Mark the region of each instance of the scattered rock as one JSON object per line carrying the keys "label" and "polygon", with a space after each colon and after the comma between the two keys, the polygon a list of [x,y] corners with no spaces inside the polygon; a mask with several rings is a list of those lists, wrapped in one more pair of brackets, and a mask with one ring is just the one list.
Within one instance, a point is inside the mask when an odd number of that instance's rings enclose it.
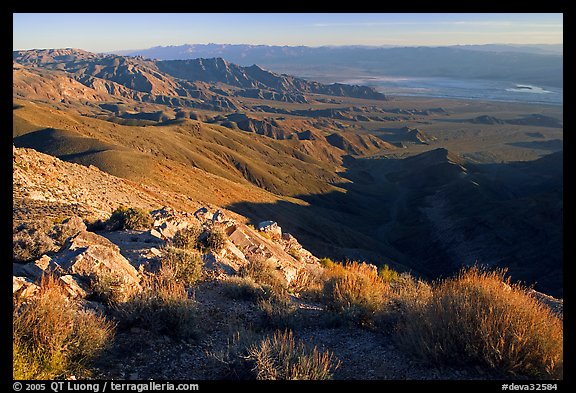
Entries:
{"label": "scattered rock", "polygon": [[198,220],[202,221],[206,220],[206,216],[208,213],[208,209],[205,207],[200,207],[196,212],[195,210],[194,215]]}
{"label": "scattered rock", "polygon": [[224,220],[224,214],[220,211],[222,210],[218,210],[213,214],[212,221],[213,224],[217,222],[223,222]]}
{"label": "scattered rock", "polygon": [[160,232],[155,229],[151,229],[149,232],[150,235],[158,239],[163,240],[162,235]]}
{"label": "scattered rock", "polygon": [[275,235],[279,237],[283,236],[282,235],[282,231],[281,228],[276,222],[272,221],[263,221],[258,224],[258,230],[264,232],[265,232],[271,235]]}
{"label": "scattered rock", "polygon": [[162,252],[156,248],[154,247],[150,248],[150,253],[157,257],[160,257],[162,254]]}

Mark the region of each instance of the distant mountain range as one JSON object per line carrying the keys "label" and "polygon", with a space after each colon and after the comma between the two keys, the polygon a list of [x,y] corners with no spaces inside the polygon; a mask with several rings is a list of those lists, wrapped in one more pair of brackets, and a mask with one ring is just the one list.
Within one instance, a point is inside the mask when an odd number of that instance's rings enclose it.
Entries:
{"label": "distant mountain range", "polygon": [[[275,101],[307,103],[309,99],[304,95],[313,94],[381,100],[386,100],[386,96],[369,87],[340,84],[323,84],[265,70],[256,65],[245,67],[230,63],[221,58],[163,61],[114,55],[95,54],[81,50],[68,48],[12,52],[16,68],[23,66],[33,66],[56,72],[52,77],[63,77],[58,72],[66,72],[66,77],[72,76],[74,80],[103,94],[109,94],[144,102],[217,110],[235,110],[240,108],[234,97],[264,98]],[[223,90],[215,87],[218,82],[234,89]],[[42,92],[47,93],[47,89],[35,89],[35,93]],[[33,68],[25,72],[35,72]]]}
{"label": "distant mountain range", "polygon": [[169,60],[183,60],[201,58],[221,57],[228,61],[244,66],[255,64],[266,67],[271,70],[304,77],[313,77],[317,75],[342,75],[346,77],[361,75],[429,77],[440,77],[505,80],[523,83],[531,83],[559,87],[563,85],[563,45],[469,45],[442,47],[383,47],[361,46],[330,46],[316,47],[218,44],[195,44],[176,46],[160,46],[147,49],[119,51],[114,53],[129,56],[141,56],[152,59]]}

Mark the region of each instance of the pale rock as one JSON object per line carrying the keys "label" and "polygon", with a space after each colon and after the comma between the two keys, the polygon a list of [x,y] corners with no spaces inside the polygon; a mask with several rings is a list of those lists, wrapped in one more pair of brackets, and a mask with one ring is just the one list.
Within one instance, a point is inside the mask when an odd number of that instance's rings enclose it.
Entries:
{"label": "pale rock", "polygon": [[263,221],[258,224],[258,230],[264,232],[265,232],[271,235],[280,237],[282,236],[282,232],[281,228],[276,222],[272,221]]}
{"label": "pale rock", "polygon": [[162,252],[156,248],[155,247],[151,247],[149,251],[150,251],[150,253],[157,257],[160,257],[162,254]]}
{"label": "pale rock", "polygon": [[72,216],[62,221],[62,225],[65,227],[71,228],[77,231],[76,233],[87,230],[87,228],[84,222],[80,217],[76,216]]}
{"label": "pale rock", "polygon": [[64,283],[64,287],[70,297],[75,299],[80,298],[82,299],[88,297],[89,291],[81,281],[75,277],[71,275],[64,275],[59,278]]}
{"label": "pale rock", "polygon": [[224,249],[225,250],[227,254],[230,254],[234,257],[240,260],[246,260],[246,257],[244,253],[233,244],[230,240],[226,240],[225,246]]}
{"label": "pale rock", "polygon": [[236,246],[242,249],[243,249],[252,245],[253,245],[252,241],[250,240],[249,236],[240,229],[238,227],[234,227],[234,228],[229,235],[228,239]]}
{"label": "pale rock", "polygon": [[224,220],[224,214],[219,210],[217,210],[213,215],[212,219],[212,223],[221,222],[225,221]]}
{"label": "pale rock", "polygon": [[154,237],[162,240],[162,234],[158,231],[155,229],[151,229],[149,232],[150,235]]}
{"label": "pale rock", "polygon": [[24,277],[19,277],[13,276],[13,295],[20,299],[33,297],[37,292],[39,290],[39,286],[34,283],[31,279]]}
{"label": "pale rock", "polygon": [[84,231],[69,240],[67,248],[55,255],[55,259],[58,264],[70,274],[75,274],[86,277],[113,275],[120,278],[123,283],[121,290],[126,297],[135,292],[141,290],[137,271],[121,253],[118,247],[107,239],[94,233]]}
{"label": "pale rock", "polygon": [[177,230],[177,227],[170,221],[165,221],[157,230],[161,235],[164,239],[169,239],[173,238]]}
{"label": "pale rock", "polygon": [[233,267],[228,259],[220,258],[214,253],[211,252],[203,256],[204,266],[205,269],[216,272],[222,272],[228,275],[232,275],[236,273],[236,269]]}
{"label": "pale rock", "polygon": [[46,273],[52,271],[57,272],[61,272],[60,268],[52,259],[52,258],[46,255],[44,255],[36,261],[23,264],[13,263],[13,275],[18,276],[28,277],[36,281],[40,281],[41,277]]}

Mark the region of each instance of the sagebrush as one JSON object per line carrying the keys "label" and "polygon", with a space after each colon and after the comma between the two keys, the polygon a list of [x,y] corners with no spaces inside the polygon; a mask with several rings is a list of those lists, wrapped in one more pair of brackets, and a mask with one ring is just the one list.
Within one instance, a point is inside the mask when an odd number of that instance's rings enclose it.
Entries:
{"label": "sagebrush", "polygon": [[15,305],[13,311],[13,379],[53,379],[73,375],[78,376],[89,375],[89,362],[105,348],[114,334],[114,325],[104,317],[81,308],[68,300],[64,289],[59,285],[57,277],[46,276],[41,280],[38,296],[25,303]]}
{"label": "sagebrush", "polygon": [[489,271],[474,267],[462,271],[455,277],[436,283],[428,300],[422,304],[414,303],[406,313],[397,330],[400,344],[415,355],[435,363],[458,364],[465,362],[486,367],[497,372],[546,378],[561,378],[563,358],[563,322],[542,304],[522,286],[510,283],[510,278],[505,278],[505,270]]}
{"label": "sagebrush", "polygon": [[335,370],[339,367],[340,363],[330,351],[321,352],[317,347],[309,348],[302,342],[296,342],[291,330],[277,331],[272,336],[265,338],[249,349],[247,360],[253,364],[252,370],[257,380],[322,380],[331,379]]}

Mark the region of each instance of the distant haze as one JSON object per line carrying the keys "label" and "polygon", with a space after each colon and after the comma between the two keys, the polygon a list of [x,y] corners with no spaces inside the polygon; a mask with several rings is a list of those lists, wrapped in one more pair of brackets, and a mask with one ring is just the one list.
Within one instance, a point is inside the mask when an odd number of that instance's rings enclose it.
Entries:
{"label": "distant haze", "polygon": [[238,13],[138,14],[97,13],[65,14],[51,13],[47,14],[15,13],[13,17],[13,50],[72,47],[98,52],[148,48],[155,46],[180,45],[191,43],[212,43],[216,42],[234,44],[306,46],[340,45],[405,46],[434,46],[484,44],[563,44],[563,14],[537,13],[508,14],[502,13],[411,13],[407,14],[391,13]]}
{"label": "distant haze", "polygon": [[443,77],[465,79],[497,80],[558,87],[563,87],[563,66],[562,45],[476,45],[441,47],[394,47],[390,48],[359,46],[326,46],[322,47],[210,44],[206,45],[192,45],[170,46],[131,51],[117,51],[116,54],[128,55],[163,60],[178,60],[221,57],[231,62],[244,66],[258,64],[276,72],[280,72],[329,83],[342,81],[353,78],[392,76],[429,77]]}

